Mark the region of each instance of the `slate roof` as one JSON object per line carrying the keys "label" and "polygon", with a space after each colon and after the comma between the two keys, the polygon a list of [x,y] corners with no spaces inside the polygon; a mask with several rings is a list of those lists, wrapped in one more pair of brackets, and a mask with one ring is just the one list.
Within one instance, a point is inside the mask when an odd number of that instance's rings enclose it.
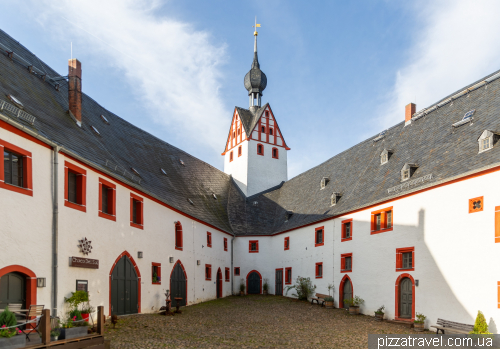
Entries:
{"label": "slate roof", "polygon": [[255,114],[250,110],[239,107],[235,107],[238,112],[239,115],[247,137],[250,136],[262,114],[267,107],[268,107],[269,103],[266,103],[265,105],[256,110]]}
{"label": "slate roof", "polygon": [[[440,108],[427,108],[428,114],[418,112],[411,124],[405,127],[403,122],[389,128],[381,139],[374,143],[377,134],[286,182],[265,192],[246,198],[230,176],[202,161],[134,126],[101,106],[89,96],[83,94],[83,127],[79,128],[68,114],[67,86],[64,81],[59,91],[54,88],[54,83],[27,71],[26,64],[2,54],[0,58],[0,99],[7,100],[5,95],[12,94],[24,103],[25,111],[37,117],[34,125],[22,125],[62,145],[65,149],[86,159],[97,167],[110,170],[117,177],[152,195],[175,208],[224,231],[238,235],[264,235],[275,234],[332,217],[393,198],[401,194],[389,194],[387,189],[400,184],[400,170],[407,163],[415,163],[419,165],[411,179],[432,175],[432,181],[414,186],[416,190],[469,173],[500,164],[500,141],[491,150],[478,154],[478,138],[485,129],[500,133],[500,78],[478,88],[466,86],[470,91],[445,104],[447,97],[438,102]],[[32,63],[52,77],[60,75],[0,29],[0,48],[8,47],[17,56]],[[267,104],[254,114],[245,109],[237,108],[246,131],[249,135]],[[451,126],[474,108],[473,121],[457,128]],[[386,165],[380,165],[380,155],[384,149],[392,149],[394,152]],[[336,206],[330,206],[330,197],[333,191],[343,194]],[[140,183],[132,180],[130,167],[136,168],[140,174]],[[330,179],[325,189],[319,189],[323,176]],[[285,222],[286,211],[293,211],[293,215]],[[101,113],[109,120],[109,125],[100,120]],[[100,137],[90,129],[91,124],[99,130]],[[161,173],[160,168],[166,169],[167,175]],[[212,197],[212,193],[217,194],[217,201]],[[13,116],[13,120],[24,123]]]}

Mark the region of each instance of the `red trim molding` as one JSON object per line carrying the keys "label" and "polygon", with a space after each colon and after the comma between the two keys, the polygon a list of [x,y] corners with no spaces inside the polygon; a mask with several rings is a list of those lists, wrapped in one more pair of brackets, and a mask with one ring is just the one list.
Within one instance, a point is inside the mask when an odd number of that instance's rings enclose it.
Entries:
{"label": "red trim molding", "polygon": [[350,282],[351,286],[351,291],[354,298],[353,284],[349,276],[345,274],[341,281],[339,287],[339,308],[344,308],[343,300],[344,296],[344,285],[346,281]]}
{"label": "red trim molding", "polygon": [[230,281],[230,268],[226,267],[225,270],[225,281],[228,282]]}
{"label": "red trim molding", "polygon": [[[352,240],[353,230],[353,219],[351,218],[352,219],[347,219],[342,221],[341,224],[341,242],[348,241]],[[346,224],[349,223],[350,223],[350,234],[349,238],[346,238]]]}
{"label": "red trim molding", "polygon": [[469,199],[469,213],[473,213],[483,211],[484,205],[484,197],[482,196],[480,197]]}
{"label": "red trim molding", "polygon": [[212,268],[211,264],[205,264],[205,280],[207,281],[211,281],[211,270]]}
{"label": "red trim molding", "polygon": [[[99,178],[99,184],[98,189],[99,191],[98,195],[99,199],[98,212],[98,216],[112,221],[116,221],[116,185],[102,178]],[[111,214],[106,213],[102,212],[102,186],[108,187],[108,209],[111,205]]]}
{"label": "red trim molding", "polygon": [[223,239],[223,243],[224,251],[228,251],[228,239],[224,237]]}
{"label": "red trim molding", "polygon": [[[286,268],[285,269],[285,283],[286,285],[290,285],[292,282],[292,267],[288,267]],[[288,272],[288,271],[290,271],[290,276]]]}
{"label": "red trim molding", "polygon": [[212,236],[211,232],[207,232],[207,247],[211,248],[212,246]]}
{"label": "red trim molding", "polygon": [[[322,227],[315,228],[315,233],[314,237],[315,247],[322,246],[324,245],[325,235],[325,233],[324,226],[320,226]],[[322,240],[319,244],[317,241],[318,241],[317,237],[318,231],[322,230]]]}
{"label": "red trim molding", "polygon": [[11,265],[0,269],[0,278],[5,275],[9,273],[16,272],[22,274],[26,279],[25,285],[26,299],[26,308],[29,309],[30,305],[37,305],[37,278],[35,273],[31,270],[25,267],[18,265]]}
{"label": "red trim molding", "polygon": [[[130,226],[140,229],[144,229],[144,205],[143,198],[139,196],[132,193],[130,193]],[[139,207],[138,211],[136,206],[136,217],[138,221],[138,223],[133,222],[133,210],[134,202]]]}
{"label": "red trim molding", "polygon": [[234,270],[234,275],[236,276],[240,276],[240,267],[235,267]]}
{"label": "red trim molding", "polygon": [[275,147],[273,147],[272,150],[272,158],[277,159],[279,159],[279,149]]}
{"label": "red trim molding", "polygon": [[177,250],[183,250],[183,234],[182,225],[178,220],[175,224],[175,239],[174,243],[176,251]]}
{"label": "red trim molding", "polygon": [[[375,234],[391,231],[393,230],[394,222],[394,215],[393,208],[392,206],[383,209],[371,212],[371,235]],[[381,218],[380,229],[378,230],[376,229],[376,225],[375,218],[379,213]],[[389,212],[391,212],[391,224],[388,228],[388,224],[387,213]]]}
{"label": "red trim molding", "polygon": [[[415,319],[415,283],[413,277],[409,274],[405,273],[400,275],[399,276],[396,281],[395,286],[395,318],[396,320],[405,321],[414,321]],[[410,279],[412,283],[412,317],[411,319],[405,318],[400,318],[399,314],[399,310],[400,288],[400,284],[402,280],[406,277]]]}
{"label": "red trim molding", "polygon": [[133,265],[138,277],[138,313],[141,313],[141,274],[139,269],[135,261],[131,255],[126,251],[125,251],[121,254],[120,254],[113,264],[109,273],[109,316],[111,316],[112,315],[111,310],[111,305],[112,307],[111,301],[112,295],[111,291],[112,283],[112,275],[114,268],[118,262],[123,256],[127,256],[130,260],[132,264]]}
{"label": "red trim molding", "polygon": [[[315,278],[317,279],[321,279],[323,276],[323,262],[319,262],[315,264]],[[321,274],[319,271],[321,265]]]}
{"label": "red trim molding", "polygon": [[246,277],[246,285],[247,295],[248,293],[248,279],[250,274],[254,272],[256,272],[259,276],[260,281],[259,284],[259,293],[257,294],[262,294],[262,277],[260,273],[256,270],[253,270],[249,272]]}
{"label": "red trim molding", "polygon": [[290,237],[285,237],[284,240],[284,250],[289,250],[290,248]]}
{"label": "red trim molding", "polygon": [[[396,251],[396,272],[405,271],[414,271],[415,261],[415,256],[414,247],[407,247],[405,248],[397,248]],[[405,269],[403,269],[403,253],[412,253],[412,264],[411,268]]]}
{"label": "red trim molding", "polygon": [[1,188],[29,196],[33,196],[32,160],[32,156],[31,152],[25,150],[8,142],[4,141],[0,139],[0,154],[4,154],[4,149],[9,150],[13,152],[22,156],[23,166],[23,187],[5,183],[4,161],[3,158],[0,162],[0,188]]}

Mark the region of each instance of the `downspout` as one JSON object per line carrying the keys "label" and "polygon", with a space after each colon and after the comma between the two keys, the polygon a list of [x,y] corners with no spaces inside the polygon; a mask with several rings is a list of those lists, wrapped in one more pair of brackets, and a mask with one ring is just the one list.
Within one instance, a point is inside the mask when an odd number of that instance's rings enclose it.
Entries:
{"label": "downspout", "polygon": [[52,235],[52,265],[53,263],[52,270],[52,298],[52,316],[57,317],[58,301],[58,232],[58,155],[60,147],[56,145],[53,148],[53,159],[52,174],[53,196],[53,220],[52,224],[53,228]]}
{"label": "downspout", "polygon": [[233,242],[235,238],[235,237],[234,233],[233,236],[231,240],[231,275],[232,273],[231,278],[232,282],[231,283],[231,294],[234,295],[234,277],[233,260],[233,249],[234,245]]}

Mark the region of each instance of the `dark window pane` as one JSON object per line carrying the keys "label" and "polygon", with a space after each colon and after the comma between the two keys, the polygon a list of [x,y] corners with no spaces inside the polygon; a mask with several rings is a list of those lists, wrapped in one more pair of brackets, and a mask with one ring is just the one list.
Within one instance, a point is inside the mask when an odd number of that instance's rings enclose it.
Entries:
{"label": "dark window pane", "polygon": [[320,265],[322,264],[318,265],[318,276],[322,276],[322,265]]}
{"label": "dark window pane", "polygon": [[345,226],[345,238],[349,238],[350,236],[351,227],[351,223],[349,222],[350,223],[346,223]]}
{"label": "dark window pane", "polygon": [[24,187],[23,178],[23,157],[8,151],[4,150],[4,182],[10,184],[15,185],[20,187]]}
{"label": "dark window pane", "polygon": [[392,211],[388,211],[387,214],[387,228],[391,228],[392,226]]}
{"label": "dark window pane", "polygon": [[108,204],[109,202],[108,198],[109,188],[103,185],[102,186],[102,212],[105,213],[110,214],[110,209]]}
{"label": "dark window pane", "polygon": [[378,214],[376,215],[375,216],[375,230],[377,231],[381,229],[381,216],[382,215]]}
{"label": "dark window pane", "polygon": [[68,172],[68,201],[73,203],[78,204],[77,199],[77,174],[73,172],[69,171]]}
{"label": "dark window pane", "polygon": [[132,219],[133,223],[138,223],[137,220],[137,201],[135,200],[133,200],[133,215]]}
{"label": "dark window pane", "polygon": [[316,243],[318,244],[323,242],[323,231],[321,230],[319,230],[315,233],[317,234],[316,237]]}
{"label": "dark window pane", "polygon": [[412,252],[406,252],[408,253],[403,253],[403,267],[404,269],[408,269],[412,268]]}
{"label": "dark window pane", "polygon": [[351,257],[345,257],[345,270],[351,270]]}
{"label": "dark window pane", "polygon": [[12,170],[11,157],[11,153],[4,151],[4,179],[5,183],[12,184],[12,174],[11,176]]}

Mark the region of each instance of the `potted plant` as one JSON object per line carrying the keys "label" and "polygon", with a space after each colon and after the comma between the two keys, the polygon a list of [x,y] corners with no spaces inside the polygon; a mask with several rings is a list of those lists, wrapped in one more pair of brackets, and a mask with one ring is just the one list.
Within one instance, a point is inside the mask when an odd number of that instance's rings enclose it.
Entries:
{"label": "potted plant", "polygon": [[60,332],[59,339],[68,339],[86,336],[88,333],[87,327],[88,323],[82,319],[81,314],[79,314],[80,316],[75,315],[73,318],[69,318],[62,326]]}
{"label": "potted plant", "polygon": [[385,307],[383,304],[382,306],[378,308],[375,312],[375,317],[377,321],[382,321],[384,316],[384,311]]}
{"label": "potted plant", "polygon": [[81,311],[81,315],[84,321],[89,322],[90,316],[91,313],[92,315],[95,311],[95,308],[87,304],[85,307],[84,305]]}
{"label": "potted plant", "polygon": [[244,296],[245,294],[245,288],[246,288],[244,283],[242,281],[240,284],[240,296]]}
{"label": "potted plant", "polygon": [[356,297],[343,301],[346,302],[349,306],[349,313],[352,315],[356,315],[360,314],[359,307],[360,305],[364,303],[364,300],[358,296],[354,296]]}
{"label": "potted plant", "polygon": [[296,293],[291,295],[296,297],[300,300],[304,300],[307,301],[309,298],[314,292],[316,288],[316,285],[313,285],[309,277],[306,277],[308,278],[298,276],[295,282],[295,285],[291,286],[287,286],[285,289],[285,296],[287,295],[289,290],[293,289],[297,292]]}
{"label": "potted plant", "polygon": [[325,304],[325,308],[331,309],[334,308],[334,300],[332,296],[331,295],[332,290],[333,292],[334,286],[333,284],[328,284],[327,288],[328,290],[329,296],[324,298]]}
{"label": "potted plant", "polygon": [[426,317],[426,316],[421,313],[416,313],[416,319],[414,322],[414,330],[420,332],[424,330],[424,324]]}
{"label": "potted plant", "polygon": [[26,336],[22,335],[22,332],[16,327],[17,323],[17,320],[14,314],[8,310],[7,306],[4,311],[0,315],[0,348],[24,348],[26,345]]}
{"label": "potted plant", "polygon": [[266,278],[264,278],[263,290],[263,294],[266,295],[268,295],[269,287],[268,283],[268,279]]}
{"label": "potted plant", "polygon": [[50,333],[51,341],[57,341],[59,336],[60,336],[61,330],[59,328],[55,328],[53,329],[52,329]]}

